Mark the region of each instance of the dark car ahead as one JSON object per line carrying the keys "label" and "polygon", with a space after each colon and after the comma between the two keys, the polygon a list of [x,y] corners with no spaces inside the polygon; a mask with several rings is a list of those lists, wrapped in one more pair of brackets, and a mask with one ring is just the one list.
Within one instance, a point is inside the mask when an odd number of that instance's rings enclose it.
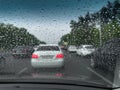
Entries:
{"label": "dark car ahead", "polygon": [[31,46],[18,46],[12,49],[12,53],[13,57],[30,57],[34,51],[33,47]]}
{"label": "dark car ahead", "polygon": [[6,64],[6,58],[5,57],[0,55],[0,69],[4,68]]}
{"label": "dark car ahead", "polygon": [[91,66],[95,68],[102,68],[104,70],[111,71],[109,72],[114,72],[116,68],[116,66],[120,65],[119,60],[120,62],[120,38],[115,38],[113,39],[112,39],[108,41],[95,51],[92,56],[91,61]]}

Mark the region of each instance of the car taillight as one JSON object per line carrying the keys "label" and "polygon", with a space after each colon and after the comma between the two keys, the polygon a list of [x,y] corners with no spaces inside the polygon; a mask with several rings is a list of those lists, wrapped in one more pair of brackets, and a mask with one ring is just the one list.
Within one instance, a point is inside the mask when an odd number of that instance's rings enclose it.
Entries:
{"label": "car taillight", "polygon": [[36,59],[40,57],[36,54],[32,54],[32,58],[35,58]]}
{"label": "car taillight", "polygon": [[58,54],[57,53],[56,58],[64,58],[64,55],[62,54]]}

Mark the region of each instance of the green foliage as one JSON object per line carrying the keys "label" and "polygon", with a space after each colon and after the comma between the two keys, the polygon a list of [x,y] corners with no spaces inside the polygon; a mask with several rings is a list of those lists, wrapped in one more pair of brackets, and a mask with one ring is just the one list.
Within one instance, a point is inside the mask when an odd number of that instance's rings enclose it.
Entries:
{"label": "green foliage", "polygon": [[19,28],[14,26],[10,24],[6,24],[2,23],[0,25],[0,36],[4,36],[0,38],[0,47],[3,48],[11,48],[15,46],[22,45],[36,45],[37,43],[37,45],[41,43],[46,43],[39,40],[33,35],[28,32],[27,31],[25,28]]}
{"label": "green foliage", "polygon": [[102,41],[104,42],[112,38],[118,37],[119,39],[120,35],[120,25],[118,21],[113,21],[109,24],[105,25],[102,31]]}
{"label": "green foliage", "polygon": [[59,44],[63,44],[65,42],[69,43],[68,44],[72,43],[70,42],[71,38],[71,34],[66,34],[61,37],[61,42],[60,40]]}
{"label": "green foliage", "polygon": [[[120,8],[120,2],[117,0],[115,0],[113,3],[108,1],[107,5],[101,8],[98,12],[91,14],[88,12],[87,13],[84,17],[82,16],[78,17],[78,21],[72,20],[71,20],[70,24],[71,30],[70,34],[64,35],[61,39],[60,43],[61,42],[66,41],[70,43],[68,44],[73,44],[77,46],[81,45],[82,44],[91,44],[97,47],[100,45],[100,34],[99,30],[95,27],[96,23],[98,23],[98,21],[101,26],[101,33],[102,43],[103,43],[112,38],[119,37],[120,37],[120,16],[119,12]],[[70,38],[68,39],[66,39],[68,36],[69,35]]]}

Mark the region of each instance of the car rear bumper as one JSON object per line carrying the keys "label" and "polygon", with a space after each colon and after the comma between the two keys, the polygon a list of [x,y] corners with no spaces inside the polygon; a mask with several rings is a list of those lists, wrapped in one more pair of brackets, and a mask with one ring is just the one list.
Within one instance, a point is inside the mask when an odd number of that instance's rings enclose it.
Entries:
{"label": "car rear bumper", "polygon": [[93,52],[77,52],[78,55],[85,56],[89,55]]}
{"label": "car rear bumper", "polygon": [[24,57],[29,55],[26,53],[15,53],[11,55],[15,57],[15,56]]}
{"label": "car rear bumper", "polygon": [[81,52],[77,51],[76,53],[79,55],[81,55]]}
{"label": "car rear bumper", "polygon": [[74,53],[77,51],[71,50],[69,50],[69,52]]}
{"label": "car rear bumper", "polygon": [[53,68],[57,68],[65,66],[64,65],[64,59],[54,60],[43,60],[45,61],[42,60],[32,59],[31,62],[32,67],[37,68],[50,68],[48,67]]}

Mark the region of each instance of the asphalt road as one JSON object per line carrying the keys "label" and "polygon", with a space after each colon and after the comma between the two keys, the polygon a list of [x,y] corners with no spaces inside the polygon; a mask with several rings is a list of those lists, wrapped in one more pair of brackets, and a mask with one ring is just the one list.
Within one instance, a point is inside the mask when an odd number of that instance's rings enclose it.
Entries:
{"label": "asphalt road", "polygon": [[34,70],[31,65],[30,60],[30,58],[13,58],[10,52],[9,53],[5,53],[4,55],[6,58],[6,63],[5,67],[0,69],[0,77],[7,76],[9,79],[8,75],[11,76],[15,75],[16,76],[27,76],[34,77],[47,76],[45,77],[50,76],[58,77],[71,78],[75,79],[78,78],[80,80],[88,81],[89,83],[89,81],[93,83],[103,84],[106,85],[104,84],[108,85],[106,84],[112,84],[113,79],[113,75],[110,73],[103,70],[97,69],[92,68],[90,65],[90,59],[89,57],[85,58],[87,57],[81,57],[76,55],[76,53],[71,53],[64,51],[65,59],[65,68],[63,70],[53,69],[42,69]]}

